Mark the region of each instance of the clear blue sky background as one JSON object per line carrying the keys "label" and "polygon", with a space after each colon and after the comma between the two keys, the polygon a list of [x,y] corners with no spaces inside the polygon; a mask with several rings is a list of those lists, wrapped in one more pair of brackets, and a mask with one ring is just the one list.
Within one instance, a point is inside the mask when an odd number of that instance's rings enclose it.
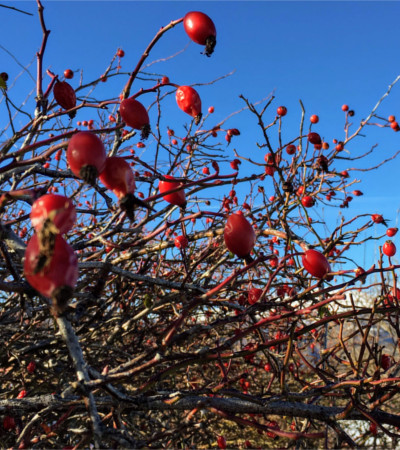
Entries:
{"label": "clear blue sky background", "polygon": [[[214,1],[193,2],[175,1],[127,1],[123,2],[75,1],[44,1],[46,26],[51,30],[43,66],[61,75],[65,68],[83,69],[84,82],[100,75],[119,46],[127,52],[121,68],[127,71],[133,68],[143,50],[159,28],[193,10],[203,11],[213,19],[217,29],[217,48],[211,59],[199,54],[202,47],[190,42],[181,24],[166,34],[157,45],[147,61],[152,61],[169,56],[185,48],[184,52],[171,60],[153,65],[147,71],[168,75],[177,84],[206,83],[235,69],[234,75],[216,84],[198,88],[205,109],[210,105],[215,106],[215,123],[243,106],[238,94],[243,94],[252,101],[257,101],[273,92],[276,97],[270,115],[272,120],[277,106],[286,105],[288,109],[284,130],[288,138],[297,134],[300,116],[299,98],[303,101],[308,115],[319,114],[320,122],[315,128],[329,143],[334,138],[342,139],[344,118],[340,105],[346,103],[357,112],[353,120],[356,124],[364,118],[400,72],[399,31],[400,2],[364,2]],[[41,43],[41,32],[34,1],[3,2],[33,13],[33,18],[1,7],[0,69],[8,72],[11,80],[18,76],[15,87],[10,90],[11,98],[20,102],[35,85],[30,78],[4,49],[14,55],[23,66],[29,65],[29,71],[35,78],[36,66],[34,55]],[[383,213],[392,227],[397,225],[400,201],[398,186],[400,159],[370,173],[352,172],[350,176],[364,180],[357,187],[365,193],[364,197],[355,198],[348,210],[335,209],[332,213],[325,213],[332,230],[340,213],[347,217],[361,213]],[[378,142],[379,148],[367,161],[371,167],[400,149],[400,133],[368,127],[368,137],[356,139],[349,147],[350,153],[359,155]],[[226,150],[228,155],[234,147],[242,154],[250,153],[262,163],[263,156],[254,144],[258,137],[252,116],[247,111],[230,119],[227,125],[239,128],[242,133]],[[379,114],[386,118],[390,113],[400,117],[400,82],[381,106]],[[178,110],[171,95],[171,113],[169,127],[176,128],[187,121],[185,114]],[[356,258],[360,264],[369,264],[377,246],[369,244]],[[343,167],[361,167],[361,162],[343,163]],[[384,228],[377,226],[374,233],[382,234]],[[76,75],[71,84],[78,84]]]}

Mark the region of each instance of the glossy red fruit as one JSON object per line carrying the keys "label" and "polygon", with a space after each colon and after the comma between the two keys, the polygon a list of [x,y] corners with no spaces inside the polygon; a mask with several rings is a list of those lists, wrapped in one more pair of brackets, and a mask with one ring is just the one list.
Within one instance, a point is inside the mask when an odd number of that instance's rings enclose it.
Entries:
{"label": "glossy red fruit", "polygon": [[392,366],[392,361],[391,357],[387,354],[382,354],[381,357],[381,365],[382,369],[386,371],[387,370]]}
{"label": "glossy red fruit", "polygon": [[195,124],[198,124],[200,122],[202,115],[202,108],[201,99],[197,91],[190,86],[179,86],[176,92],[176,101],[180,109],[194,118],[195,118]]}
{"label": "glossy red fruit", "polygon": [[30,215],[31,222],[36,232],[40,231],[45,223],[50,220],[54,224],[61,234],[67,233],[73,226],[76,220],[76,211],[72,200],[64,196],[56,194],[47,194],[40,197],[33,203]]}
{"label": "glossy red fruit", "polygon": [[285,116],[287,113],[287,108],[284,106],[279,106],[277,109],[277,114],[280,116]]}
{"label": "glossy red fruit", "polygon": [[260,298],[262,294],[263,290],[258,288],[251,288],[248,292],[248,303],[251,305],[255,304]]}
{"label": "glossy red fruit", "polygon": [[21,399],[27,396],[27,391],[25,390],[21,390],[17,396],[17,399]]}
{"label": "glossy red fruit", "polygon": [[[163,195],[163,199],[169,203],[180,207],[185,208],[187,203],[185,194],[184,189],[176,192],[164,195]],[[182,186],[182,182],[178,181],[172,176],[166,175],[165,178],[171,181],[166,181],[160,180],[159,185],[159,191],[163,194],[163,193]]]}
{"label": "glossy red fruit", "polygon": [[188,240],[185,236],[181,235],[179,236],[177,236],[174,241],[175,246],[180,249],[185,249],[188,245]]}
{"label": "glossy red fruit", "polygon": [[395,255],[396,253],[396,247],[394,243],[390,240],[387,240],[384,244],[382,248],[383,253],[387,256],[391,257]]}
{"label": "glossy red fruit", "polygon": [[152,208],[147,204],[138,198],[134,196],[135,188],[135,176],[129,163],[122,157],[115,156],[106,158],[105,169],[101,172],[100,177],[101,182],[117,196],[119,200],[119,205],[122,210],[126,212],[127,217],[132,221],[134,220],[134,212],[135,206],[140,206],[151,210]]}
{"label": "glossy red fruit", "polygon": [[76,284],[78,277],[78,261],[74,251],[61,235],[56,235],[54,249],[52,255],[46,255],[48,259],[46,264],[37,272],[38,264],[41,265],[39,260],[42,256],[39,242],[38,235],[34,234],[27,244],[24,263],[24,273],[27,280],[31,286],[44,296],[50,298],[58,298],[58,294],[66,297],[67,293],[70,297]]}
{"label": "glossy red fruit", "polygon": [[391,237],[395,236],[398,230],[398,228],[394,227],[390,228],[389,227],[386,231],[386,235],[389,237]]}
{"label": "glossy red fruit", "polygon": [[313,206],[314,206],[315,202],[314,198],[310,196],[307,195],[303,197],[301,201],[304,207],[309,208]]}
{"label": "glossy red fruit", "polygon": [[66,69],[64,72],[64,77],[67,79],[72,79],[74,75],[73,71],[70,69]]}
{"label": "glossy red fruit", "polygon": [[36,368],[36,362],[34,361],[30,361],[27,366],[27,369],[28,373],[33,374],[35,372]]}
{"label": "glossy red fruit", "polygon": [[292,144],[291,144],[286,147],[286,151],[288,155],[294,155],[296,152],[296,146]]}
{"label": "glossy red fruit", "polygon": [[125,159],[117,156],[107,157],[104,168],[99,177],[101,182],[109,189],[120,199],[129,194],[133,194],[135,190],[135,177],[131,167]]}
{"label": "glossy red fruit", "polygon": [[347,104],[343,104],[341,108],[343,112],[344,111],[345,112],[349,110],[349,106]]}
{"label": "glossy red fruit", "polygon": [[266,363],[264,366],[264,370],[267,372],[270,372],[272,368],[271,364],[270,363]]}
{"label": "glossy red fruit", "polygon": [[89,131],[81,131],[72,136],[69,142],[67,150],[67,161],[72,172],[78,177],[93,185],[98,175],[103,171],[106,160],[106,153],[103,143],[98,136]]}
{"label": "glossy red fruit", "polygon": [[125,56],[125,53],[123,49],[118,49],[117,52],[117,56],[121,58]]}
{"label": "glossy red fruit", "polygon": [[229,251],[239,257],[245,257],[249,255],[255,245],[256,239],[256,235],[252,226],[244,216],[242,212],[240,211],[229,216],[224,231],[224,241]]}
{"label": "glossy red fruit", "polygon": [[[54,86],[53,91],[54,97],[58,105],[62,107],[63,109],[68,110],[74,108],[76,105],[76,95],[74,90],[70,84],[65,81],[57,81]],[[77,112],[73,111],[69,113],[69,117],[71,118],[75,117],[76,113]]]}
{"label": "glossy red fruit", "polygon": [[227,134],[230,136],[236,136],[240,135],[240,131],[236,128],[232,128],[227,130]]}
{"label": "glossy red fruit", "polygon": [[216,29],[214,24],[210,17],[205,14],[197,11],[193,11],[186,14],[183,20],[184,28],[190,39],[194,42],[201,45],[205,45],[205,53],[208,57],[213,53],[216,43]]}
{"label": "glossy red fruit", "polygon": [[141,138],[146,139],[150,132],[150,122],[147,110],[142,104],[134,98],[130,97],[122,101],[120,105],[120,113],[123,121],[129,126],[134,129],[141,131]]}
{"label": "glossy red fruit", "polygon": [[226,440],[225,440],[224,436],[218,436],[217,439],[217,444],[219,449],[224,450],[227,448]]}
{"label": "glossy red fruit", "polygon": [[302,263],[307,272],[308,272],[315,277],[321,279],[325,277],[331,270],[329,263],[325,256],[321,253],[313,249],[308,249],[302,256]]}
{"label": "glossy red fruit", "polygon": [[318,123],[319,121],[319,116],[317,115],[312,115],[310,118],[310,122],[314,124]]}
{"label": "glossy red fruit", "polygon": [[372,221],[377,224],[385,224],[385,221],[382,215],[378,214],[372,214],[371,217]]}
{"label": "glossy red fruit", "polygon": [[308,134],[308,141],[312,144],[317,145],[322,144],[322,142],[321,138],[319,134],[314,132],[312,132]]}
{"label": "glossy red fruit", "polygon": [[377,435],[377,425],[373,422],[370,423],[370,427],[369,429],[372,435]]}

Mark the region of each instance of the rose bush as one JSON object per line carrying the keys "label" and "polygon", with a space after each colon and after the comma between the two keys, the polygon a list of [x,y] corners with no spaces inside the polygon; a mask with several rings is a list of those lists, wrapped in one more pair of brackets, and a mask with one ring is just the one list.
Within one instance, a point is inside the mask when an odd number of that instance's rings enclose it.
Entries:
{"label": "rose bush", "polygon": [[[201,115],[201,91],[172,83],[167,73],[144,88],[138,76],[154,45],[174,27],[182,26],[194,41],[207,47],[205,54],[217,59],[216,32],[212,20],[196,11],[161,28],[127,76],[116,64],[126,53],[119,48],[106,73],[89,83],[67,87],[57,74],[42,67],[48,36],[43,5],[38,1],[43,37],[38,63],[35,111],[28,115],[16,110],[23,126],[10,115],[11,135],[0,146],[0,172],[1,240],[0,319],[3,341],[0,413],[3,419],[0,441],[3,447],[74,448],[93,446],[100,448],[209,448],[290,446],[299,441],[305,446],[362,446],[372,434],[384,439],[398,439],[400,367],[397,342],[400,335],[396,265],[386,257],[395,255],[395,247],[385,242],[385,218],[373,211],[358,214],[328,231],[328,224],[316,218],[320,207],[350,208],[355,181],[351,174],[351,160],[362,159],[368,168],[368,153],[346,157],[347,169],[343,168],[343,154],[370,125],[378,125],[383,133],[395,133],[394,120],[377,117],[375,107],[357,126],[348,121],[355,111],[343,106],[344,134],[340,140],[313,131],[320,118],[312,114],[308,130],[305,123],[306,112],[302,104],[300,128],[288,129],[284,124],[292,111],[275,103],[273,96],[256,105],[242,95],[245,113],[252,115],[262,137],[253,151],[230,147],[241,131],[228,119],[215,124],[210,107],[208,115]],[[375,227],[379,227],[383,249],[373,268],[363,268],[347,255],[363,243],[363,234]],[[35,211],[35,218],[42,226],[36,235],[30,221],[31,207],[44,195],[57,193],[70,200],[49,212]],[[185,95],[178,96],[178,106],[189,114],[185,128],[169,122],[163,94],[183,90]],[[111,76],[120,81],[120,90],[96,97],[97,88]],[[2,94],[11,109],[13,90],[7,90],[3,76]],[[98,119],[72,121],[94,111],[98,110]],[[68,206],[68,227],[58,223]],[[349,421],[366,432],[355,437]],[[74,73],[67,68],[63,75],[70,80]],[[34,242],[34,250],[26,251],[28,242]],[[46,282],[46,290],[35,281]]]}

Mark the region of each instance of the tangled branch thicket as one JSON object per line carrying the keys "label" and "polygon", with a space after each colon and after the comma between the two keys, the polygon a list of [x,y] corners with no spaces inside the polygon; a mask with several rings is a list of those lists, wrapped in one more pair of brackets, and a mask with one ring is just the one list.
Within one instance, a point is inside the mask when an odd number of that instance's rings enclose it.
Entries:
{"label": "tangled branch thicket", "polygon": [[[397,344],[400,337],[397,267],[382,255],[373,268],[363,269],[347,257],[353,247],[363,245],[363,236],[374,224],[369,211],[342,223],[327,235],[326,223],[311,220],[302,200],[308,194],[317,205],[347,208],[354,185],[348,170],[335,169],[340,163],[369,157],[344,152],[372,122],[389,129],[388,121],[376,117],[377,108],[398,78],[359,127],[352,131],[351,111],[346,112],[344,137],[331,148],[325,143],[311,145],[302,113],[299,131],[285,130],[284,117],[272,113],[274,98],[255,104],[243,97],[244,113],[253,115],[262,137],[256,152],[267,156],[262,164],[238,149],[228,165],[223,151],[240,130],[226,127],[227,120],[211,126],[212,114],[205,114],[197,126],[193,119],[180,136],[165,127],[165,97],[177,90],[173,82],[140,72],[151,49],[180,19],[161,29],[130,74],[120,72],[117,54],[102,77],[76,88],[77,106],[65,111],[52,98],[52,89],[58,77],[48,70],[49,86],[44,90],[43,58],[49,33],[45,23],[43,6],[38,2],[43,41],[39,52],[35,112],[14,105],[11,89],[2,88],[2,107],[8,111],[9,123],[3,128],[0,152],[1,260],[0,298],[1,360],[0,439],[1,447],[68,448],[102,447],[155,448],[264,447],[357,447],[371,444],[371,438],[394,446],[399,436],[400,365]],[[26,245],[33,233],[29,217],[32,202],[43,194],[57,192],[73,200],[79,219],[66,237],[79,259],[79,279],[65,312],[58,310],[27,283],[22,269]],[[109,156],[120,155],[131,164],[136,176],[136,196],[151,208],[137,207],[131,222],[114,197],[100,182],[92,186],[75,176],[66,163],[65,153],[69,140],[78,130],[69,115],[90,109],[99,111],[97,122],[81,123],[102,139]],[[241,209],[256,231],[257,241],[250,260],[238,258],[227,251],[223,235],[227,216]],[[152,105],[152,131],[147,144],[120,119],[118,103],[132,95]],[[307,248],[315,248],[328,257],[333,273],[321,279],[312,277],[302,266],[302,255]],[[180,178],[188,203],[185,209],[167,203],[158,190],[158,182],[170,174]],[[123,80],[120,92],[97,99],[96,90],[108,76]],[[235,189],[247,189],[246,201],[239,205]],[[178,235],[188,238],[188,247],[178,248],[174,241]],[[267,182],[275,189],[272,198],[265,193]],[[14,115],[26,123],[18,130]],[[295,145],[294,155],[286,153],[287,145]],[[139,158],[134,147],[147,150]],[[255,172],[243,175],[246,166]],[[226,135],[227,144],[218,142]]]}

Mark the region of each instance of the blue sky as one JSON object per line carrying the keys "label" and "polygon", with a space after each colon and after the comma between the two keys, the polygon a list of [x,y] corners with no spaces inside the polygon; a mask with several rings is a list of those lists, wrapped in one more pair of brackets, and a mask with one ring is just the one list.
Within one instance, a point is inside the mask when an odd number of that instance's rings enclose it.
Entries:
{"label": "blue sky", "polygon": [[[190,42],[181,25],[168,32],[155,47],[147,62],[155,61],[185,50],[174,58],[153,65],[145,70],[170,77],[171,81],[180,84],[207,83],[234,70],[233,75],[215,84],[198,88],[205,109],[212,104],[215,108],[213,119],[217,122],[243,106],[239,93],[255,102],[274,92],[275,98],[271,113],[272,120],[277,106],[284,105],[288,108],[285,124],[288,136],[297,133],[300,116],[299,98],[304,102],[307,117],[312,114],[320,115],[320,123],[314,128],[330,142],[334,138],[343,139],[343,121],[342,104],[347,102],[355,111],[354,123],[364,118],[400,72],[398,19],[400,15],[400,3],[391,1],[362,2],[242,1],[162,1],[103,1],[44,1],[46,26],[51,30],[43,66],[61,75],[65,68],[82,71],[84,82],[101,75],[118,47],[123,48],[126,54],[122,61],[122,70],[132,70],[143,50],[159,28],[193,10],[203,11],[213,19],[217,29],[217,47],[211,59],[199,54],[202,47]],[[41,32],[37,17],[35,1],[1,2],[34,13],[33,18],[1,7],[0,69],[8,72],[11,80],[18,76],[15,86],[10,91],[11,98],[21,102],[35,85],[8,52],[35,76],[36,66],[34,55],[40,46]],[[383,213],[392,227],[397,225],[400,200],[398,192],[398,169],[400,160],[396,160],[375,171],[366,173],[352,172],[350,176],[364,180],[357,187],[366,195],[355,199],[347,211],[337,209],[325,215],[334,227],[338,214],[344,213],[347,218],[359,213]],[[351,154],[360,154],[379,142],[377,150],[369,159],[367,165],[373,166],[400,149],[400,134],[387,129],[368,127],[368,137],[356,139],[349,147]],[[226,124],[240,129],[242,133],[226,151],[228,155],[235,147],[240,154],[252,153],[262,163],[264,154],[257,153],[256,141],[259,137],[252,116],[246,112],[231,118]],[[400,82],[382,105],[378,114],[385,118],[392,113],[400,118]],[[171,95],[170,128],[177,128],[187,122],[185,114],[177,110]],[[370,246],[360,251],[361,263],[377,250]],[[0,118],[4,119],[4,104],[0,103]],[[74,87],[79,80],[76,74],[71,83]],[[361,162],[354,162],[350,167],[361,167]],[[375,230],[378,236],[384,230],[380,228]],[[141,87],[138,79],[135,88]]]}

